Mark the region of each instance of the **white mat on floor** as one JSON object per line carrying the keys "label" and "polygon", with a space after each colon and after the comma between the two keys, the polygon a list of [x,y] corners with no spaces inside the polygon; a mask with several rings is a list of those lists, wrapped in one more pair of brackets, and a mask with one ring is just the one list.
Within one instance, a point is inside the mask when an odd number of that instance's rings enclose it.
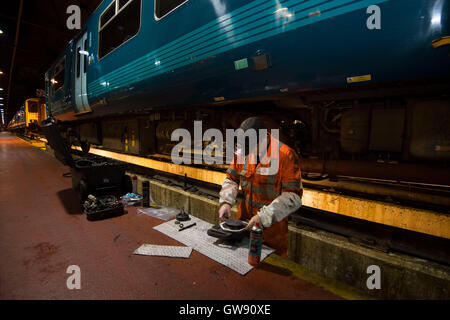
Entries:
{"label": "white mat on floor", "polygon": [[[183,223],[186,226],[196,223],[198,225],[179,232],[179,226],[175,224],[175,220],[169,221],[153,228],[159,231],[210,258],[226,266],[242,275],[246,274],[254,268],[248,264],[248,256],[249,238],[244,239],[238,246],[225,246],[218,244],[217,239],[208,235],[207,232],[213,225],[195,217],[191,216],[191,220]],[[263,245],[261,256],[261,261],[276,250]]]}
{"label": "white mat on floor", "polygon": [[171,246],[161,246],[148,244],[144,244],[133,252],[137,255],[158,256],[170,257],[189,258],[193,249],[189,247]]}
{"label": "white mat on floor", "polygon": [[179,209],[170,208],[163,206],[161,206],[157,208],[151,208],[153,207],[147,208],[142,208],[137,209],[137,212],[140,216],[140,214],[144,214],[153,217],[161,219],[166,221],[171,219],[175,217],[180,211]]}

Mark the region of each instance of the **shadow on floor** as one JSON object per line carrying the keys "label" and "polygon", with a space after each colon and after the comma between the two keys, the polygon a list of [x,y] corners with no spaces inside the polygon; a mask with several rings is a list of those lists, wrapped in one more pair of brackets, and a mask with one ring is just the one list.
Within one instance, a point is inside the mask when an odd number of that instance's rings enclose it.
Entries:
{"label": "shadow on floor", "polygon": [[77,192],[72,189],[64,189],[66,190],[59,191],[57,194],[67,213],[73,215],[81,215],[83,211],[82,207],[79,201],[79,196]]}

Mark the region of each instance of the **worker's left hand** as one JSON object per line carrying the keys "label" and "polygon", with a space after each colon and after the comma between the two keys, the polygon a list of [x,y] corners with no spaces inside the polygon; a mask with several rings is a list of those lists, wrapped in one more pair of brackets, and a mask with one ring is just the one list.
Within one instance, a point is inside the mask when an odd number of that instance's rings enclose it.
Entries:
{"label": "worker's left hand", "polygon": [[247,226],[246,225],[246,230],[251,230],[251,229],[257,222],[262,228],[261,220],[258,214],[256,214],[249,222]]}

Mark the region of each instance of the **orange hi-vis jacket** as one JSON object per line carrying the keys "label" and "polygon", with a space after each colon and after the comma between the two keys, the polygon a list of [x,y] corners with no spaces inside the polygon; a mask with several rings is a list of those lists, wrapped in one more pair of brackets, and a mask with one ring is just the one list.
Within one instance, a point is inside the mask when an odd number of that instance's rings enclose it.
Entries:
{"label": "orange hi-vis jacket", "polygon": [[[295,151],[275,138],[271,137],[269,146],[265,156],[259,164],[255,161],[256,154],[252,154],[239,161],[237,155],[227,171],[227,177],[240,185],[245,195],[245,197],[239,206],[237,218],[243,220],[250,219],[260,211],[264,206],[268,206],[278,197],[285,192],[296,193],[301,199],[303,192],[299,159]],[[264,238],[264,243],[275,249],[277,254],[285,257],[287,253],[288,239],[288,218],[286,217],[281,221],[265,229],[263,234]],[[272,155],[273,144],[278,152]],[[271,165],[275,167],[275,171],[270,169]],[[279,163],[272,163],[276,161]]]}

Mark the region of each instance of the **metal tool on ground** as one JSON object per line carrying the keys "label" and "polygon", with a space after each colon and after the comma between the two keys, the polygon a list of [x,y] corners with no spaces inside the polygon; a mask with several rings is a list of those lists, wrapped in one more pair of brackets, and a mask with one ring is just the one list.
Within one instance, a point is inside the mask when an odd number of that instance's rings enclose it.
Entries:
{"label": "metal tool on ground", "polygon": [[182,231],[190,228],[197,225],[198,224],[194,223],[185,227],[183,224],[180,224],[180,228],[179,231]]}
{"label": "metal tool on ground", "polygon": [[245,228],[248,224],[244,221],[232,219],[225,220],[226,221],[214,226],[207,231],[207,233],[209,236],[217,238],[225,242],[232,244],[238,243],[242,241],[249,233]]}
{"label": "metal tool on ground", "polygon": [[181,209],[181,212],[180,213],[176,215],[176,220],[180,222],[189,221],[190,219],[189,213],[188,215],[184,210],[185,209]]}

